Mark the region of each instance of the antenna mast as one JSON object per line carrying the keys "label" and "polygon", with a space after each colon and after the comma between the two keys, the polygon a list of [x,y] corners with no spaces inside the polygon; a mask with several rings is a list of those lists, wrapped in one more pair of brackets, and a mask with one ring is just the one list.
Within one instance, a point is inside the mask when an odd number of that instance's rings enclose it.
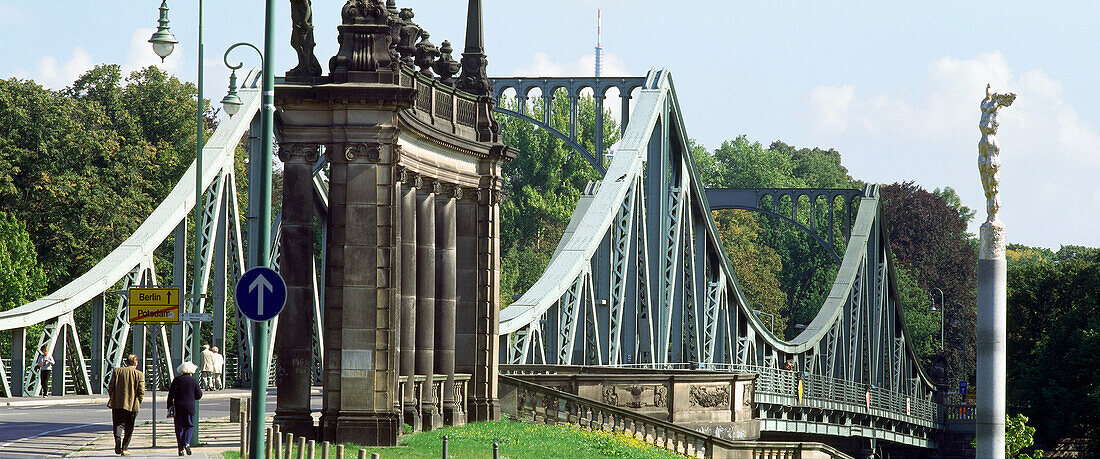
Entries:
{"label": "antenna mast", "polygon": [[602,48],[600,43],[601,25],[601,13],[599,8],[597,11],[597,44],[595,48],[595,78],[601,78],[602,62]]}

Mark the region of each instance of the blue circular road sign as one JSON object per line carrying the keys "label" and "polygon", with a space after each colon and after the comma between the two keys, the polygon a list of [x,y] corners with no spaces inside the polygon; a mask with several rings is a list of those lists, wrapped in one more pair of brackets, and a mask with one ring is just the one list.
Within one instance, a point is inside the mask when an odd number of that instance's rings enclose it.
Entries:
{"label": "blue circular road sign", "polygon": [[267,321],[280,313],[286,303],[287,293],[286,284],[280,275],[272,269],[265,267],[256,267],[247,271],[240,279],[235,288],[235,296],[237,307],[243,315],[254,321]]}

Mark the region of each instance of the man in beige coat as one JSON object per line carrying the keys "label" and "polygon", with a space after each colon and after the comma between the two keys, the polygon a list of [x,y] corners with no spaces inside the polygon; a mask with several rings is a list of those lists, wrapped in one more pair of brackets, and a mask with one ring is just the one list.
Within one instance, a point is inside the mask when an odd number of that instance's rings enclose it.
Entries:
{"label": "man in beige coat", "polygon": [[137,357],[133,353],[126,357],[125,365],[113,370],[108,386],[109,401],[108,405],[112,410],[112,418],[115,443],[115,453],[121,455],[129,455],[128,446],[131,440],[135,422],[144,394],[145,383],[143,373],[137,369]]}

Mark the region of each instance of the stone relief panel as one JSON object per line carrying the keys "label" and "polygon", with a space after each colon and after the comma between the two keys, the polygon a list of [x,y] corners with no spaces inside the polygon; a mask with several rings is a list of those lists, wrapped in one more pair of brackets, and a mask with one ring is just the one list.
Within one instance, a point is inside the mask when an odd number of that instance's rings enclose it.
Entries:
{"label": "stone relief panel", "polygon": [[602,403],[620,407],[635,408],[662,408],[667,407],[667,387],[660,385],[639,385],[624,384],[620,385],[603,385]]}
{"label": "stone relief panel", "polygon": [[729,404],[731,394],[728,386],[711,386],[691,385],[689,388],[689,402],[690,406],[697,406],[705,408],[710,408]]}

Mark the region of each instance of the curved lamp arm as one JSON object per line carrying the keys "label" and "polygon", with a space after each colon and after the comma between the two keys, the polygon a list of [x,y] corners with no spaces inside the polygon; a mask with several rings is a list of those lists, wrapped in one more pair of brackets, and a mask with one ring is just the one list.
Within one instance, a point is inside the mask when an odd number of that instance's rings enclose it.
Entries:
{"label": "curved lamp arm", "polygon": [[223,98],[221,102],[226,113],[231,117],[237,113],[243,104],[237,93],[237,87],[235,71],[243,66],[243,62],[239,62],[235,65],[230,64],[228,57],[230,53],[236,48],[242,46],[246,46],[251,48],[259,54],[262,64],[264,57],[262,52],[255,46],[246,42],[239,42],[229,47],[226,51],[223,57],[224,64],[231,70],[229,90],[228,94]]}

